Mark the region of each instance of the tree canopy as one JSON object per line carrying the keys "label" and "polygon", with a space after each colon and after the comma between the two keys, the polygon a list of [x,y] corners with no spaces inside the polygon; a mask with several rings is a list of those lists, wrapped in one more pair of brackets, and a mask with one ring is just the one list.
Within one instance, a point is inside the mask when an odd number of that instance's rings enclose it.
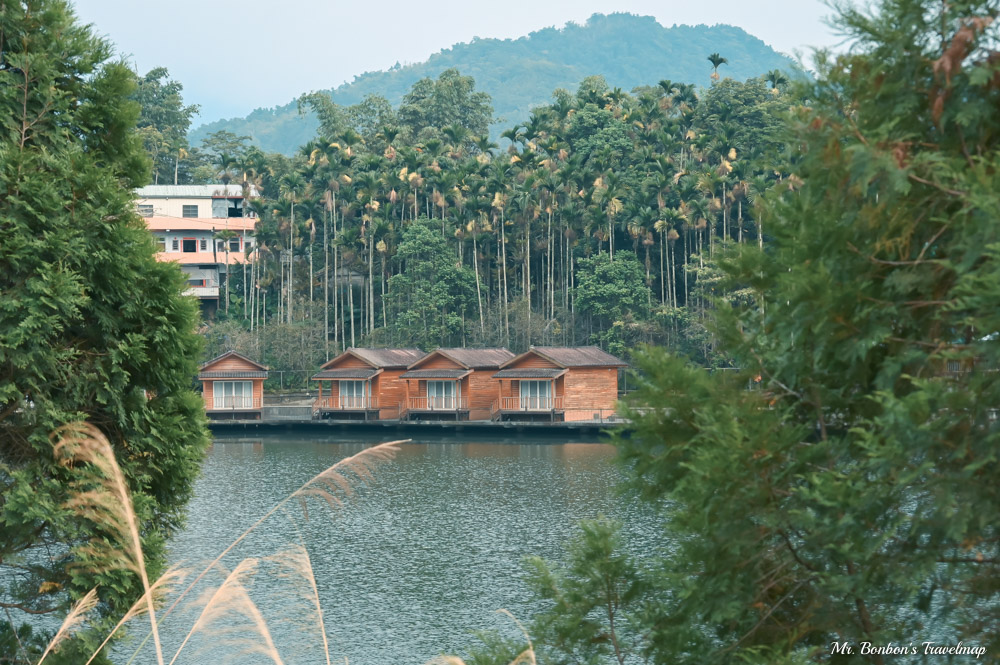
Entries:
{"label": "tree canopy", "polygon": [[[149,169],[135,126],[141,109],[133,100],[134,74],[113,58],[110,46],[77,22],[67,4],[59,0],[27,0],[0,11],[0,300],[0,605],[5,611],[0,631],[4,662],[35,662],[28,655],[34,643],[24,629],[13,639],[8,615],[20,626],[30,614],[57,614],[96,585],[104,616],[120,616],[143,592],[136,574],[107,567],[93,557],[87,541],[104,537],[103,526],[79,519],[66,506],[69,471],[54,462],[50,433],[65,423],[86,418],[112,441],[135,502],[153,575],[163,566],[165,538],[178,526],[206,441],[201,402],[190,388],[201,346],[195,333],[196,305],[180,295],[185,283],[175,265],[156,262],[151,238],[136,213],[131,189],[148,181]],[[74,663],[72,647],[59,655]]]}
{"label": "tree canopy", "polygon": [[925,655],[925,641],[1000,651],[1000,471],[996,419],[1000,391],[997,298],[1000,131],[995,2],[935,3],[909,0],[882,3],[872,15],[848,9],[840,22],[856,40],[850,54],[821,60],[820,76],[788,119],[786,177],[765,194],[757,212],[769,227],[772,240],[763,251],[747,250],[724,263],[730,284],[751,286],[756,295],[748,304],[721,308],[717,322],[722,340],[744,372],[712,375],[658,351],[650,351],[640,364],[646,375],[635,401],[636,432],[617,444],[646,497],[670,506],[666,526],[678,547],[666,557],[646,649],[656,662],[725,662],[739,656],[753,662],[802,662],[831,657],[831,644],[848,645],[855,659],[888,663],[893,657],[861,650],[861,644],[904,646]]}

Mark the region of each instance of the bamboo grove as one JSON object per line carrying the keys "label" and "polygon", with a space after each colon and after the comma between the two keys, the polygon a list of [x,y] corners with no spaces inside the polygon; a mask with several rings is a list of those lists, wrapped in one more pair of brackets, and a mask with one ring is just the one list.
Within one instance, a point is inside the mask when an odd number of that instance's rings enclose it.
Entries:
{"label": "bamboo grove", "polygon": [[231,277],[220,318],[238,322],[245,340],[279,367],[297,364],[268,347],[267,327],[281,325],[282,335],[327,358],[350,346],[369,344],[432,347],[438,345],[504,345],[518,352],[533,344],[597,344],[621,354],[640,342],[664,344],[708,364],[719,363],[704,325],[716,281],[715,259],[723,245],[764,244],[768,229],[751,213],[756,196],[782,175],[767,166],[780,146],[771,134],[793,99],[781,72],[742,82],[714,77],[708,89],[666,81],[628,93],[608,87],[601,77],[585,78],[576,94],[557,89],[550,105],[535,109],[528,121],[502,132],[502,148],[488,138],[489,96],[474,92],[472,80],[451,69],[436,80],[421,80],[397,109],[375,96],[356,106],[341,109],[319,94],[301,99],[321,117],[320,134],[291,157],[265,154],[232,140],[229,154],[220,155],[221,177],[260,194],[252,203],[259,216],[257,259]]}

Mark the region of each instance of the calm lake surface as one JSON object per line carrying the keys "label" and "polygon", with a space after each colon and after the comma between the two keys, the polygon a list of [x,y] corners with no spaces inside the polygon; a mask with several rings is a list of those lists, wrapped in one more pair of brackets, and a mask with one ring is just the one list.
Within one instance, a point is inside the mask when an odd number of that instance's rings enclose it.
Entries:
{"label": "calm lake surface", "polygon": [[[296,502],[270,519],[223,561],[229,571],[244,557],[268,557],[297,542],[304,542],[310,555],[334,661],[362,665],[418,665],[442,653],[459,653],[476,642],[472,630],[497,629],[510,636],[519,634],[510,619],[495,613],[504,607],[526,622],[536,608],[522,579],[522,559],[530,554],[558,560],[579,519],[609,516],[623,521],[630,548],[638,552],[652,545],[656,537],[655,521],[647,508],[616,492],[621,474],[613,464],[614,449],[607,444],[526,440],[488,440],[457,437],[404,444],[396,459],[377,470],[374,484],[361,489],[335,513],[318,500],[308,505],[308,521]],[[189,511],[188,526],[171,543],[171,561],[207,562],[273,506],[321,470],[383,439],[302,434],[244,438],[217,436],[205,462]],[[284,575],[280,564],[263,561],[250,589],[285,663],[323,663],[319,631],[308,611],[308,585]],[[185,649],[178,663],[222,662],[227,655],[239,663],[272,662],[261,655],[248,653],[239,626],[249,624],[237,612],[218,623],[209,636],[196,638]],[[164,620],[164,650],[171,655],[198,613],[194,608]]]}

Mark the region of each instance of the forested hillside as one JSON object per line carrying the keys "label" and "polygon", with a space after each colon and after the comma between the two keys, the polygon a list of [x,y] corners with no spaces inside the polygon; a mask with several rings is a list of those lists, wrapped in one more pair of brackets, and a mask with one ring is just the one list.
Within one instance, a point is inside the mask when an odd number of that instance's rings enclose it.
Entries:
{"label": "forested hillside", "polygon": [[[766,220],[749,213],[755,197],[784,175],[770,166],[783,147],[773,136],[782,112],[796,102],[779,71],[743,82],[717,77],[700,95],[693,86],[667,80],[626,93],[609,87],[601,77],[587,77],[575,92],[558,92],[552,104],[535,109],[526,123],[510,125],[503,133],[511,147],[502,151],[486,134],[490,97],[476,90],[472,79],[449,69],[437,79],[417,82],[396,110],[386,104],[339,107],[320,94],[306,100],[322,120],[319,134],[289,158],[245,146],[218,160],[217,179],[243,182],[263,195],[253,203],[261,218],[256,232],[263,251],[247,275],[234,274],[209,346],[232,346],[275,367],[304,373],[348,346],[504,346],[520,352],[532,344],[595,344],[626,357],[640,343],[665,344],[707,365],[724,365],[706,325],[715,298],[723,295],[717,263],[723,245],[765,244]],[[726,297],[739,300],[745,294],[729,286]]]}
{"label": "forested hillside", "polygon": [[[720,73],[738,80],[760,76],[773,69],[793,70],[793,61],[737,27],[727,25],[662,27],[654,18],[619,13],[609,15],[595,14],[584,25],[568,24],[561,29],[547,28],[516,40],[474,39],[432,55],[426,62],[392,68],[388,71],[365,73],[331,91],[333,101],[343,106],[360,103],[368,95],[378,95],[396,107],[417,80],[437,76],[452,67],[475,79],[477,88],[492,96],[497,122],[491,126],[491,137],[496,141],[500,132],[515,123],[527,120],[533,107],[550,103],[554,89],[575,90],[586,76],[603,75],[610,87],[627,91],[665,79],[707,87],[711,70],[704,57],[716,51],[729,61]],[[313,114],[300,115],[299,106],[295,100],[273,109],[257,109],[246,117],[222,120],[197,127],[190,135],[192,146],[220,129],[248,137],[265,151],[289,154],[313,137],[320,123]]]}

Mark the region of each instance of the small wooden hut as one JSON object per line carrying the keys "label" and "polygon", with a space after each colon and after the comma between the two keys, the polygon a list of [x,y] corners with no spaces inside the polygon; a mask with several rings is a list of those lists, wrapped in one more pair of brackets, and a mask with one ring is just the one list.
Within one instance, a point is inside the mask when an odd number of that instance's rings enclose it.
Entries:
{"label": "small wooden hut", "polygon": [[406,406],[403,417],[411,420],[424,419],[451,420],[484,420],[490,418],[490,406],[496,395],[496,384],[492,377],[502,364],[513,358],[514,354],[505,348],[439,348],[410,365],[408,370],[399,377],[406,381]]}
{"label": "small wooden hut", "polygon": [[614,406],[618,396],[618,370],[628,364],[594,346],[580,347],[532,347],[527,351],[504,363],[492,377],[496,382],[490,416],[495,420],[604,420],[614,416]]}
{"label": "small wooden hut", "polygon": [[204,407],[209,418],[218,419],[260,420],[263,406],[263,384],[268,375],[268,368],[234,351],[229,351],[207,362],[200,367],[198,378],[203,384]]}
{"label": "small wooden hut", "polygon": [[318,396],[313,406],[314,417],[325,419],[340,419],[381,420],[398,418],[404,402],[406,385],[399,377],[409,365],[426,354],[420,349],[392,348],[388,349],[356,348],[352,347],[323,365],[320,371],[311,378],[319,383]]}

